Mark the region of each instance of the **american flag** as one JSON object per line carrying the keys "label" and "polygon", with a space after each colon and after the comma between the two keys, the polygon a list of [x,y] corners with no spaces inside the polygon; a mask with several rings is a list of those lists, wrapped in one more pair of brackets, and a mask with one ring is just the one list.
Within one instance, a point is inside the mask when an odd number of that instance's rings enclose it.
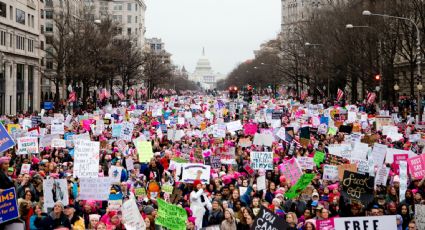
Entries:
{"label": "american flag", "polygon": [[372,92],[368,92],[367,95],[367,103],[369,104],[373,104],[376,98],[376,93]]}
{"label": "american flag", "polygon": [[121,99],[119,100],[123,100],[125,97],[125,96],[118,88],[114,88],[114,93],[118,95],[117,96]]}
{"label": "american flag", "polygon": [[68,102],[75,102],[76,100],[76,92],[72,91],[74,92],[70,92],[68,100]]}
{"label": "american flag", "polygon": [[338,87],[337,96],[337,101],[339,101],[343,98],[344,94],[344,92],[340,89]]}

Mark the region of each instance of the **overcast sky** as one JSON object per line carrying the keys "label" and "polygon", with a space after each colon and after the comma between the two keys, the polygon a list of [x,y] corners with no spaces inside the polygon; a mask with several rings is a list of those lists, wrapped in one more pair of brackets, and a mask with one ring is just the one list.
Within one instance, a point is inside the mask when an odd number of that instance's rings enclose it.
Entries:
{"label": "overcast sky", "polygon": [[280,29],[280,0],[145,0],[147,7],[146,16],[147,38],[154,37],[162,38],[166,48],[172,55],[173,62],[180,66],[184,65],[189,72],[193,71],[204,47],[208,58],[214,71],[228,74],[237,64],[254,57],[253,51],[259,48],[260,44],[270,39],[275,38]]}

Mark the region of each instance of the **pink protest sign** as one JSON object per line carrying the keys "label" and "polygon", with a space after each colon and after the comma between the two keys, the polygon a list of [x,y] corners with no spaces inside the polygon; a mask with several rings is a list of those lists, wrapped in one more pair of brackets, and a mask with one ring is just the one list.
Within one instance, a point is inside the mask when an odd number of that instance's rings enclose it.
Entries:
{"label": "pink protest sign", "polygon": [[290,180],[291,184],[295,184],[298,180],[302,174],[302,172],[301,168],[295,158],[293,158],[289,160],[285,160],[281,165],[280,163],[279,168],[280,172],[284,175],[287,180]]}
{"label": "pink protest sign", "polygon": [[83,120],[82,123],[83,128],[87,131],[90,131],[91,129],[90,124],[91,126],[91,120],[89,119],[85,119],[87,120]]}
{"label": "pink protest sign", "polygon": [[418,156],[412,157],[407,159],[408,168],[409,172],[413,178],[418,179],[422,179],[425,175],[425,155],[423,154]]}
{"label": "pink protest sign", "polygon": [[245,124],[243,128],[244,128],[244,134],[247,135],[255,135],[256,131],[257,133],[257,128],[258,128],[257,124],[251,123],[247,123],[249,124]]}
{"label": "pink protest sign", "polygon": [[393,171],[396,175],[399,175],[399,162],[402,161],[406,161],[408,158],[408,154],[395,154],[397,155],[393,155],[393,165],[392,163],[391,167]]}
{"label": "pink protest sign", "polygon": [[335,230],[334,221],[334,219],[332,218],[325,220],[316,220],[316,229],[325,230]]}

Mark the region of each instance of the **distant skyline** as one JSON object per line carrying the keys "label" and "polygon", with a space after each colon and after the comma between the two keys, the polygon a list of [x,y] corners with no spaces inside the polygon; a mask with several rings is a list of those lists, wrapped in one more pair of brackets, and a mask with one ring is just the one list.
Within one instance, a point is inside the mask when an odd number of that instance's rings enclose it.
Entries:
{"label": "distant skyline", "polygon": [[254,57],[253,51],[259,49],[260,45],[268,40],[276,37],[280,30],[281,0],[145,0],[147,7],[145,23],[147,29],[146,38],[158,37],[162,39],[165,44],[165,49],[172,54],[173,63],[180,66],[184,65],[189,72],[193,72],[204,47],[206,56],[209,60],[214,71],[227,75],[238,64]]}

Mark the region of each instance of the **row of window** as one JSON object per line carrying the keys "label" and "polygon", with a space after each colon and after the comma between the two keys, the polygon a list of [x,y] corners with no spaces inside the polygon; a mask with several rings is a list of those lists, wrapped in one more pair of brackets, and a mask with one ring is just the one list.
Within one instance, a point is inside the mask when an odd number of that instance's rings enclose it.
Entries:
{"label": "row of window", "polygon": [[[121,23],[122,23],[122,15],[113,15],[113,19],[118,22]],[[133,17],[130,15],[128,15],[127,18],[127,23],[133,23],[133,19],[132,21]],[[134,23],[139,23],[138,16],[135,16],[135,17]]]}
{"label": "row of window", "polygon": [[[30,52],[34,52],[34,40],[32,39],[26,39],[26,38],[22,36],[16,35],[16,49],[23,50],[27,47],[27,51]],[[6,37],[7,39],[7,32],[2,30],[0,30],[0,46],[6,46],[7,44]],[[9,34],[9,47],[13,47],[13,34]]]}
{"label": "row of window", "polygon": [[[123,9],[123,8],[122,4],[114,4],[114,8],[113,9],[117,11],[122,11]],[[127,3],[127,11],[131,11],[132,9],[132,3]],[[139,4],[135,3],[135,8],[134,6],[135,11],[138,11],[138,5]]]}
{"label": "row of window", "polygon": [[[27,25],[32,28],[36,27],[35,26],[35,16],[28,13],[26,16],[26,12],[20,9],[16,8],[15,11],[15,18],[16,22],[21,24],[23,25]],[[10,5],[9,7],[9,11],[7,11],[7,6],[5,2],[0,1],[0,17],[2,17],[7,18],[7,14],[9,14],[9,19],[13,21],[14,20],[13,13],[13,6]]]}

